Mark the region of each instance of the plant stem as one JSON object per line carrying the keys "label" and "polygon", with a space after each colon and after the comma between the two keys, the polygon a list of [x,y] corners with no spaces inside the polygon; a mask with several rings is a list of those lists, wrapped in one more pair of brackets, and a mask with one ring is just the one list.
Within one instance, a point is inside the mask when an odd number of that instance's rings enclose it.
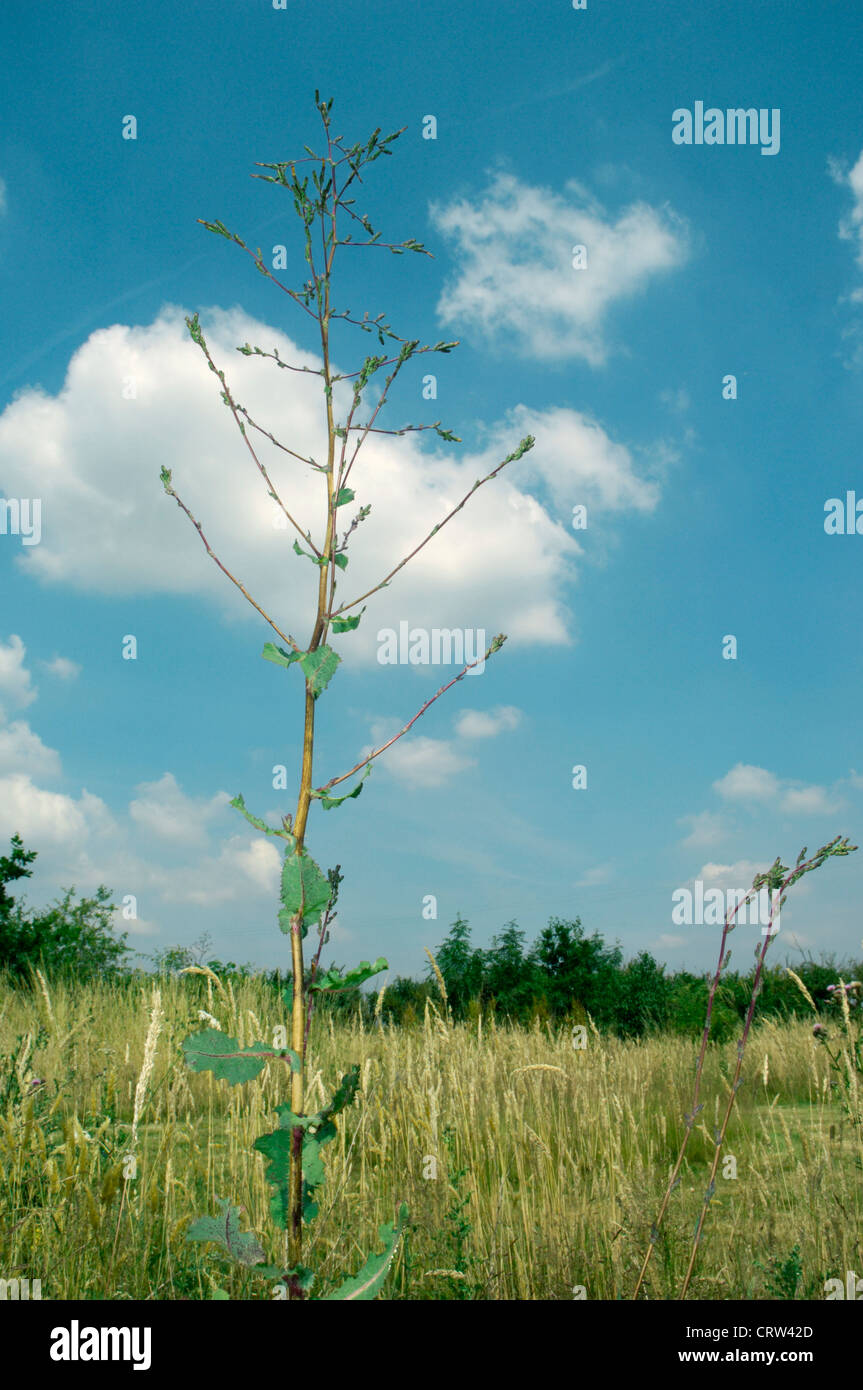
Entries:
{"label": "plant stem", "polygon": [[[325,261],[322,291],[318,280],[318,317],[320,325],[327,421],[328,449],[326,476],[327,490],[327,528],[321,558],[326,562],[320,566],[316,621],[308,649],[309,653],[317,650],[326,633],[328,618],[328,589],[329,571],[334,570],[335,536],[333,477],[336,438],[333,413],[329,334],[330,302],[330,276],[335,252],[336,196],[333,180],[332,245]],[[293,991],[292,1006],[292,1048],[300,1060],[300,1066],[291,1076],[291,1107],[295,1115],[302,1115],[305,1095],[306,1011],[304,990],[303,911],[302,905],[291,923]],[[303,754],[300,787],[293,831],[296,840],[295,853],[301,857],[304,852],[304,840],[311,800],[315,722],[315,697],[311,684],[306,680]],[[303,1188],[302,1156],[303,1130],[298,1127],[293,1130],[289,1179],[290,1215],[288,1242],[288,1261],[290,1268],[300,1265],[302,1257]],[[292,1299],[302,1298],[302,1292],[295,1280],[288,1291]],[[310,241],[307,237],[308,257],[313,276],[315,272]],[[332,166],[332,147],[327,129],[329,161]]]}

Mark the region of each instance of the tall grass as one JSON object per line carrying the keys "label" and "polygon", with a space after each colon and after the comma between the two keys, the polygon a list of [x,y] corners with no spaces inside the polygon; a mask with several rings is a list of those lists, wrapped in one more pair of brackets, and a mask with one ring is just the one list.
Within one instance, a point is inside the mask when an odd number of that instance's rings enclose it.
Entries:
{"label": "tall grass", "polygon": [[[610,1299],[631,1297],[652,1218],[679,1148],[692,1085],[692,1042],[664,1036],[629,1042],[589,1029],[586,1048],[574,1049],[571,1029],[501,1027],[489,1019],[453,1025],[442,1000],[413,1028],[316,1019],[305,1102],[319,1105],[335,1088],[347,1057],[361,1066],[357,1107],[340,1115],[318,1222],[309,1240],[324,1287],[359,1259],[402,1197],[410,1203],[411,1226],[394,1268],[389,1297],[522,1299]],[[0,988],[0,1275],[41,1278],[43,1298],[168,1299],[210,1297],[213,1281],[236,1297],[270,1296],[254,1276],[183,1239],[190,1223],[224,1195],[244,1206],[248,1227],[265,1231],[270,1190],[253,1140],[272,1126],[274,1106],[285,1100],[286,1077],[271,1064],[258,1087],[229,1088],[185,1068],[178,1043],[204,1009],[242,1044],[265,1035],[283,1018],[277,993],[255,978],[236,983],[205,977],[142,982]],[[754,1026],[745,1074],[724,1148],[736,1161],[737,1179],[720,1179],[690,1298],[770,1298],[774,1263],[799,1246],[800,1297],[822,1298],[824,1280],[863,1270],[860,1136],[833,1097],[830,1061],[805,1022]],[[737,1064],[736,1042],[708,1047],[703,1078],[710,1102],[693,1130],[674,1203],[666,1218],[643,1290],[652,1299],[674,1298],[683,1275],[714,1149],[713,1135]],[[128,1161],[137,1124],[136,1166]]]}

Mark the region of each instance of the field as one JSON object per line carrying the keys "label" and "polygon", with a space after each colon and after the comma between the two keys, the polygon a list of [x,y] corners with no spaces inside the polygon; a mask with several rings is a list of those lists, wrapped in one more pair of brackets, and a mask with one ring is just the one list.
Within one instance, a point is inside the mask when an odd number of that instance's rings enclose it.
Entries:
{"label": "field", "polygon": [[[312,1109],[329,1096],[350,1062],[361,1065],[361,1088],[355,1104],[338,1117],[338,1137],[326,1150],[327,1176],[307,1250],[323,1281],[315,1295],[358,1266],[404,1199],[411,1222],[383,1296],[396,1299],[610,1300],[631,1298],[653,1221],[682,1137],[690,1101],[697,1042],[661,1036],[635,1042],[604,1036],[588,1025],[584,1048],[576,1048],[571,1029],[503,1027],[488,1019],[452,1025],[442,1005],[412,1029],[316,1020],[311,1036],[307,1104]],[[271,1259],[281,1257],[280,1234],[269,1219],[263,1158],[251,1151],[255,1138],[274,1127],[272,1108],[287,1097],[287,1077],[270,1063],[261,1080],[234,1087],[187,1070],[179,1046],[205,1010],[243,1044],[268,1037],[285,1016],[277,995],[260,980],[166,979],[81,987],[53,984],[0,992],[0,1264],[7,1278],[41,1278],[43,1299],[209,1299],[218,1287],[234,1298],[270,1298],[270,1285],[184,1236],[194,1218],[218,1212],[218,1197],[240,1204]],[[831,1091],[828,1060],[805,1022],[755,1024],[689,1298],[698,1299],[824,1298],[824,1280],[863,1272],[861,1142]],[[736,1042],[709,1047],[702,1092],[703,1106],[642,1292],[652,1299],[674,1299],[683,1278],[736,1056]]]}

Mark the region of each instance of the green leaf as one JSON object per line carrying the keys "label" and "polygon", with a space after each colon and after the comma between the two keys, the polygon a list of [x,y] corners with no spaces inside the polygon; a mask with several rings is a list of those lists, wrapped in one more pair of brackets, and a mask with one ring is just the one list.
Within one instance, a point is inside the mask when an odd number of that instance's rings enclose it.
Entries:
{"label": "green leaf", "polygon": [[271,642],[264,643],[262,653],[262,657],[267,660],[285,667],[289,667],[296,662],[300,660],[302,653],[296,652],[292,653],[287,651]]}
{"label": "green leaf", "polygon": [[309,1115],[299,1116],[295,1114],[287,1103],[277,1105],[276,1110],[280,1117],[279,1122],[279,1129],[292,1129],[298,1127],[305,1129],[320,1129],[335,1115],[339,1113],[353,1102],[359,1085],[360,1067],[356,1063],[342,1078],[340,1084],[329,1103],[320,1111]]}
{"label": "green leaf", "polygon": [[289,1185],[290,1155],[292,1144],[292,1135],[290,1131],[277,1130],[255,1139],[254,1148],[265,1155],[270,1161],[265,1170],[265,1179],[276,1188],[270,1199],[270,1214],[275,1223],[282,1229],[288,1229],[290,1218],[290,1194]]}
{"label": "green leaf", "polygon": [[246,809],[243,796],[239,794],[228,803],[233,808],[238,809],[241,813],[254,827],[263,832],[283,839],[293,846],[296,842],[294,836],[284,829],[280,830],[272,828],[261,819],[250,812]]}
{"label": "green leaf", "polygon": [[185,320],[190,336],[195,343],[200,346],[204,347],[204,339],[200,327],[198,314],[196,312],[191,318],[187,316]]}
{"label": "green leaf", "polygon": [[217,221],[213,223],[209,223],[200,219],[201,223],[206,229],[232,240],[233,236],[221,221]]}
{"label": "green leaf", "polygon": [[271,642],[266,642],[262,651],[262,658],[287,668],[298,662],[316,698],[325,689],[333,675],[341,659],[336,652],[325,644],[310,652],[288,652]]}
{"label": "green leaf", "polygon": [[510,463],[519,459],[535,445],[535,437],[529,435],[520,441],[519,445],[516,450],[505,459],[505,463]]}
{"label": "green leaf", "polygon": [[186,1241],[213,1242],[221,1246],[236,1262],[249,1268],[264,1261],[267,1256],[253,1232],[240,1232],[240,1219],[242,1208],[235,1207],[226,1199],[217,1199],[222,1211],[221,1217],[201,1217],[187,1231]]}
{"label": "green leaf", "polygon": [[300,658],[300,665],[315,698],[327,687],[341,659],[335,651],[324,643],[314,651],[305,653]]}
{"label": "green leaf", "polygon": [[344,487],[339,490],[336,500],[336,507],[341,506],[355,499],[355,493],[350,487]]}
{"label": "green leaf", "polygon": [[348,556],[343,553],[336,553],[334,556],[334,562],[337,567],[343,570],[348,566]]}
{"label": "green leaf", "polygon": [[328,1118],[340,1112],[353,1103],[359,1084],[360,1069],[358,1065],[354,1065],[349,1072],[344,1075],[337,1090],[329,1104],[319,1114],[321,1118]]}
{"label": "green leaf", "polygon": [[360,613],[347,618],[337,617],[332,620],[332,628],[335,634],[355,630],[358,626],[365,609],[365,605]]}
{"label": "green leaf", "polygon": [[404,1226],[408,1218],[408,1207],[403,1203],[400,1208],[397,1223],[382,1224],[379,1229],[379,1238],[384,1246],[383,1253],[370,1255],[356,1275],[346,1281],[335,1291],[318,1301],[364,1301],[374,1299],[380,1291],[395,1256]]}
{"label": "green leaf", "polygon": [[332,1100],[322,1111],[306,1116],[297,1116],[287,1103],[275,1107],[279,1118],[279,1129],[258,1138],[253,1146],[270,1160],[265,1170],[265,1178],[275,1189],[270,1202],[270,1211],[274,1222],[283,1229],[288,1229],[290,1218],[290,1193],[289,1189],[290,1159],[294,1129],[302,1128],[303,1218],[308,1224],[318,1215],[318,1205],[314,1198],[316,1190],[326,1178],[320,1149],[337,1135],[337,1129],[331,1118],[353,1100],[359,1083],[359,1067],[355,1066],[344,1077]]}
{"label": "green leaf", "polygon": [[259,1075],[268,1061],[283,1058],[289,1061],[291,1070],[295,1072],[300,1070],[300,1060],[296,1053],[289,1049],[276,1050],[263,1043],[256,1043],[241,1049],[237,1041],[217,1029],[207,1029],[184,1039],[182,1046],[186,1062],[190,1069],[195,1072],[212,1071],[217,1080],[226,1080],[233,1085],[253,1079]]}
{"label": "green leaf", "polygon": [[322,791],[313,789],[310,794],[312,798],[319,799],[323,808],[327,810],[337,807],[349,799],[357,798],[362,790],[366,778],[372,770],[373,764],[369,761],[360,781],[352,791],[340,797],[331,798]]}
{"label": "green leaf", "polygon": [[373,965],[367,961],[363,961],[343,977],[337,968],[331,968],[324,974],[318,977],[311,986],[312,990],[329,991],[339,991],[357,987],[373,976],[389,968],[387,960],[380,956]]}
{"label": "green leaf", "polygon": [[278,915],[280,927],[286,934],[291,932],[291,919],[302,909],[302,934],[305,938],[308,926],[318,922],[329,901],[331,894],[330,884],[317,865],[304,850],[301,856],[288,850],[285,855],[281,883],[281,901],[283,906]]}

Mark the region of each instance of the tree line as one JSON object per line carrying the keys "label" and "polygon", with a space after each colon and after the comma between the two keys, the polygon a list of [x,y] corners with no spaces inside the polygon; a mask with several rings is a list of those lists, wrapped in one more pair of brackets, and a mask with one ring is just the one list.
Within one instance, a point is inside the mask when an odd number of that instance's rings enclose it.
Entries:
{"label": "tree line", "polygon": [[[421,1022],[429,1005],[441,1010],[445,1005],[455,1021],[504,1020],[525,1026],[593,1021],[597,1028],[625,1037],[641,1037],[657,1031],[696,1036],[703,1029],[709,976],[681,970],[670,973],[645,950],[625,961],[620,945],[610,946],[599,933],[587,934],[579,918],[552,917],[531,945],[516,921],[508,922],[485,949],[472,945],[469,922],[458,915],[434,953],[438,975],[430,963],[423,979],[400,976],[385,986],[383,996],[354,989],[321,1000],[321,1012],[344,1016],[360,1014],[366,1022],[411,1026]],[[80,898],[69,888],[48,908],[37,912],[9,894],[9,885],[30,876],[37,851],[27,850],[16,834],[8,856],[0,856],[0,968],[11,982],[25,982],[36,967],[47,976],[132,983],[150,972],[129,963],[128,934],[113,931],[111,892],[101,885],[93,898]],[[246,978],[257,975],[279,992],[290,987],[290,976],[212,957],[207,935],[191,946],[170,946],[143,957],[157,974],[174,975],[190,965],[205,965],[221,977]],[[753,976],[725,970],[714,1003],[712,1036],[720,1041],[733,1035],[746,1015]],[[837,963],[830,957],[796,960],[794,967],[820,1009],[831,1005],[836,983],[863,977],[863,962]],[[758,1007],[759,1017],[811,1018],[808,1006],[782,965],[766,969]],[[186,977],[191,993],[207,987],[201,976]]]}

